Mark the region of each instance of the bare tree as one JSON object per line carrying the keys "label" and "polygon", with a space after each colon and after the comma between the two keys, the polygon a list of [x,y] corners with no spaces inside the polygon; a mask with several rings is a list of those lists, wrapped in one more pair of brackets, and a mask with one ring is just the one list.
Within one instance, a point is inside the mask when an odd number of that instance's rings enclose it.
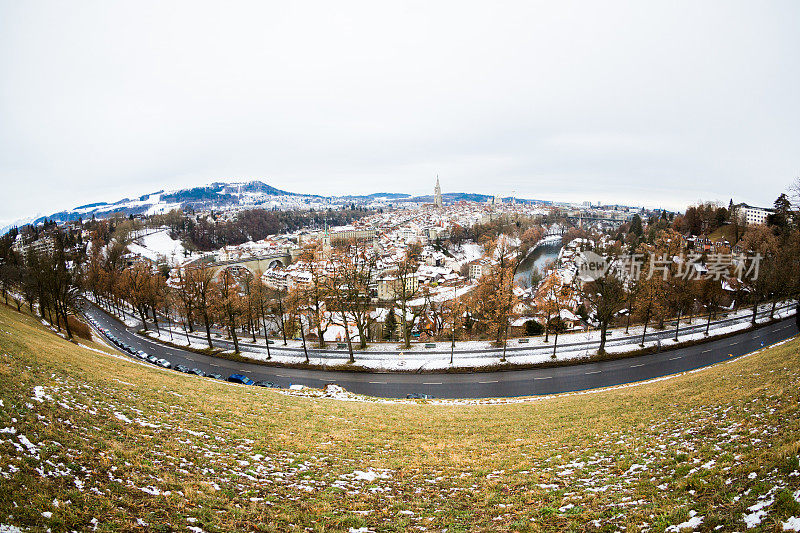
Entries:
{"label": "bare tree", "polygon": [[194,298],[197,311],[202,319],[206,334],[207,342],[209,348],[213,348],[211,336],[211,325],[213,313],[215,296],[214,285],[214,270],[204,265],[187,272],[188,280],[188,289],[194,292]]}
{"label": "bare tree", "polygon": [[351,245],[336,251],[331,261],[331,265],[327,278],[327,292],[329,296],[331,315],[333,322],[344,327],[351,364],[354,360],[350,327],[351,323],[355,326],[359,335],[359,344],[362,349],[367,346],[367,336],[372,319],[371,314],[372,308],[370,287],[376,263],[376,257],[361,244],[354,242]]}
{"label": "bare tree", "polygon": [[[419,266],[419,256],[414,251],[409,251],[403,261],[399,263],[392,280],[392,290],[394,294],[394,303],[400,308],[400,326],[403,342],[403,347],[407,349],[411,348],[411,339],[412,331],[421,315],[426,312],[428,300],[423,297],[424,289],[420,286],[417,274]],[[415,305],[411,305],[413,300],[421,300]]]}
{"label": "bare tree", "polygon": [[221,273],[218,280],[214,285],[214,289],[215,299],[214,303],[218,313],[226,323],[230,335],[234,344],[234,353],[240,353],[239,344],[236,332],[238,318],[241,313],[241,299],[238,284],[232,273],[229,269],[225,269]]}
{"label": "bare tree", "polygon": [[[604,275],[587,284],[583,292],[585,299],[594,307],[594,314],[600,328],[600,342],[598,350],[599,355],[604,355],[608,328],[614,318],[624,307],[629,300],[629,295],[625,288],[626,285],[616,268],[612,266]],[[614,259],[609,257],[607,261],[613,264]]]}

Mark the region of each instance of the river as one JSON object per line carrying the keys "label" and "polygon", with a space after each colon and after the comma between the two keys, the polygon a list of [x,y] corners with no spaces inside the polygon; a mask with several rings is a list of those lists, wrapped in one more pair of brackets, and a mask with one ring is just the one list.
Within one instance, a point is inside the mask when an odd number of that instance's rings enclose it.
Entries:
{"label": "river", "polygon": [[561,242],[547,242],[542,244],[537,247],[523,260],[518,269],[515,278],[516,283],[520,286],[525,288],[530,287],[531,275],[535,269],[541,274],[549,263],[557,259],[561,248]]}

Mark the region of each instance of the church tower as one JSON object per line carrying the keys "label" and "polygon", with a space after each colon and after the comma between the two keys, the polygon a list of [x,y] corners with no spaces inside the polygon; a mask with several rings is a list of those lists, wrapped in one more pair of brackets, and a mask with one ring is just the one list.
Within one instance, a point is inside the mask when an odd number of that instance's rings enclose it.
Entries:
{"label": "church tower", "polygon": [[434,206],[437,208],[443,208],[443,203],[438,175],[437,175],[435,188],[434,191]]}
{"label": "church tower", "polygon": [[331,238],[329,232],[327,222],[327,218],[325,221],[325,228],[322,243],[322,256],[326,259],[330,258],[331,254]]}

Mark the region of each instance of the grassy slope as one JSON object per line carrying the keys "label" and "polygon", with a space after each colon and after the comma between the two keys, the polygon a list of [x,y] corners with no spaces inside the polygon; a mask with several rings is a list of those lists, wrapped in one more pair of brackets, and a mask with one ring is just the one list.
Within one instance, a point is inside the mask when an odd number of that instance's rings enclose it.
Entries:
{"label": "grassy slope", "polygon": [[[436,530],[617,530],[621,527],[659,531],[688,519],[692,511],[703,517],[703,528],[744,529],[743,514],[767,494],[776,501],[766,507],[761,527],[769,531],[800,510],[794,494],[798,489],[800,340],[710,369],[642,386],[507,405],[448,406],[444,405],[360,403],[292,397],[268,390],[234,386],[157,369],[78,347],[46,331],[37,321],[0,306],[0,432],[0,446],[0,523],[57,531],[92,529],[111,531],[142,528],[186,531],[189,525],[210,532],[236,529],[265,531],[374,529],[404,531],[418,527]],[[35,399],[34,386],[43,386],[41,402]]]}
{"label": "grassy slope", "polygon": [[[709,237],[713,242],[721,238],[728,240],[728,242],[735,243],[735,233],[733,225],[729,224],[722,226],[718,228],[709,235]],[[740,230],[740,238],[742,231],[744,230]]]}

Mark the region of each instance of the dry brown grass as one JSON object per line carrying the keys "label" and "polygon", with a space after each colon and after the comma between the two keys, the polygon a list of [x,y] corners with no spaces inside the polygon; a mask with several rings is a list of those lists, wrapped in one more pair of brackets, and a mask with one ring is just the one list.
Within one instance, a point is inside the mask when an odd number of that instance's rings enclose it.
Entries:
{"label": "dry brown grass", "polygon": [[92,340],[91,330],[89,326],[82,321],[76,317],[70,315],[67,319],[72,334],[78,337],[87,340]]}
{"label": "dry brown grass", "polygon": [[[707,528],[744,529],[743,513],[761,497],[798,489],[797,458],[800,429],[797,386],[800,382],[800,343],[794,341],[747,358],[660,382],[588,394],[566,395],[514,405],[446,405],[352,402],[294,397],[263,389],[235,386],[167,371],[91,351],[61,340],[35,321],[0,308],[0,398],[4,403],[0,427],[15,427],[16,434],[0,434],[0,472],[8,475],[0,487],[0,518],[0,522],[58,530],[91,529],[93,517],[107,524],[107,530],[137,529],[137,518],[156,530],[185,529],[188,524],[207,531],[246,530],[263,531],[369,529],[403,531],[416,528],[455,531],[646,529],[660,531],[697,511]],[[784,499],[768,507],[762,524],[768,529],[793,513],[792,501]],[[10,444],[23,433],[39,450],[38,459]],[[386,478],[356,479],[354,472],[372,470]],[[32,400],[34,386],[41,386],[50,399]],[[40,476],[56,468],[49,465],[63,465],[64,475]],[[54,507],[53,500],[72,502]],[[156,488],[158,496],[141,491]]]}

